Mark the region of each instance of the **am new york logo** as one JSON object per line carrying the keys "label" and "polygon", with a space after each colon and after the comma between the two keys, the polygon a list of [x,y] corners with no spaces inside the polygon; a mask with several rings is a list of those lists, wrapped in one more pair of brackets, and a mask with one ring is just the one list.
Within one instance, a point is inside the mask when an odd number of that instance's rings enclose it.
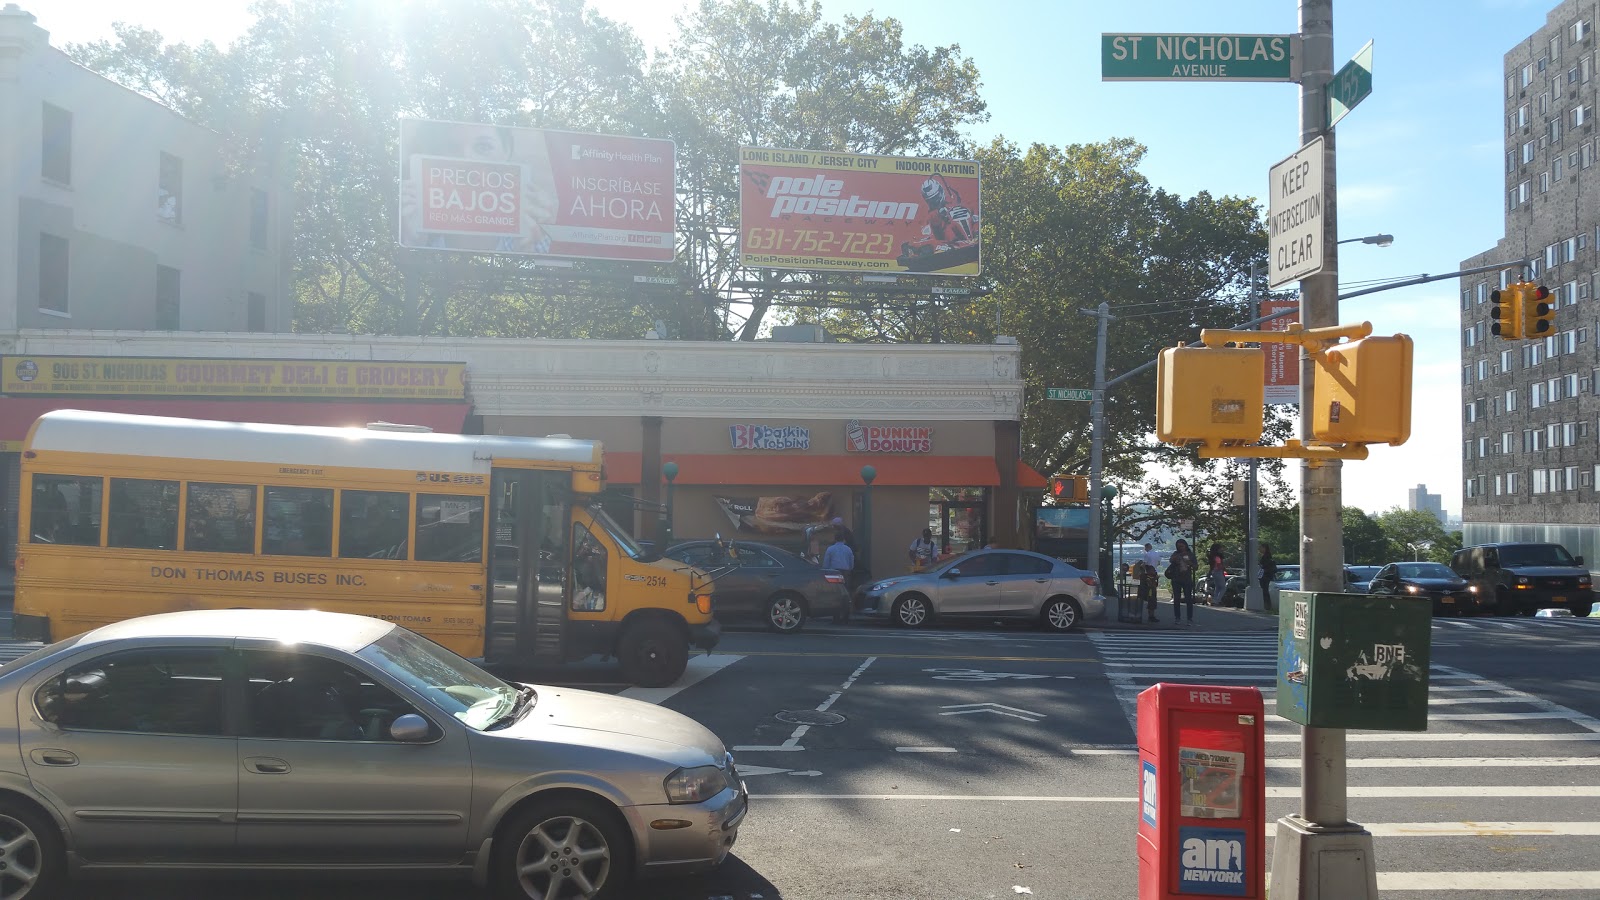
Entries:
{"label": "am new york logo", "polygon": [[1243,896],[1246,892],[1244,853],[1246,836],[1244,830],[1186,826],[1179,828],[1180,869],[1179,880],[1179,892]]}

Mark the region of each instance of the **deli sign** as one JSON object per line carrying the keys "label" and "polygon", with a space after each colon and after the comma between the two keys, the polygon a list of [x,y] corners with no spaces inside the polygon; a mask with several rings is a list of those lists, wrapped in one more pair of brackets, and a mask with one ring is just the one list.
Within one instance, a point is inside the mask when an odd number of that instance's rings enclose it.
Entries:
{"label": "deli sign", "polygon": [[847,423],[845,439],[846,450],[852,452],[881,453],[928,453],[932,451],[933,428],[924,426],[882,425],[864,425],[857,420],[851,420]]}

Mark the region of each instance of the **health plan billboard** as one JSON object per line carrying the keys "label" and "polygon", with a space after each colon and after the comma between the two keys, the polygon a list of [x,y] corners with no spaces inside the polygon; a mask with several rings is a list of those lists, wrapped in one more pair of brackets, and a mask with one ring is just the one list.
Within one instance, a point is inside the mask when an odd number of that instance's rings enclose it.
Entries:
{"label": "health plan billboard", "polygon": [[399,244],[408,248],[670,263],[675,256],[675,146],[672,141],[542,129],[410,119],[400,121],[400,164]]}
{"label": "health plan billboard", "polygon": [[981,272],[979,170],[978,162],[799,150],[744,147],[740,149],[740,252],[743,265],[760,268],[850,271],[861,273],[922,273],[975,276]]}

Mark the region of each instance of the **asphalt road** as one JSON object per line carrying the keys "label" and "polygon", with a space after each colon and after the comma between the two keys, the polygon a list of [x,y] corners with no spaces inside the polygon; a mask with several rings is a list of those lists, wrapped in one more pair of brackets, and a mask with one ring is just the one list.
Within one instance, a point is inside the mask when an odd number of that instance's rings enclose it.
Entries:
{"label": "asphalt road", "polygon": [[[1117,630],[1060,636],[1025,630],[903,632],[872,626],[830,627],[798,636],[731,633],[714,656],[697,658],[686,687],[624,692],[697,717],[732,747],[754,797],[733,858],[709,877],[643,885],[632,896],[654,900],[803,900],[807,898],[1132,898],[1138,893],[1134,841],[1137,783],[1130,704],[1138,691],[1158,680],[1250,684],[1270,690],[1275,669],[1273,621],[1202,609],[1203,624],[1195,629]],[[1374,831],[1383,897],[1398,900],[1516,900],[1600,897],[1600,672],[1595,665],[1600,621],[1480,619],[1436,623],[1430,731],[1424,734],[1351,733],[1351,817]],[[343,900],[446,900],[481,896],[463,884],[407,881],[247,881],[98,882],[73,890],[79,900],[162,900],[188,898]],[[1299,729],[1268,716],[1268,813],[1275,818],[1297,808]],[[619,691],[605,667],[591,667],[576,678],[600,690]]]}

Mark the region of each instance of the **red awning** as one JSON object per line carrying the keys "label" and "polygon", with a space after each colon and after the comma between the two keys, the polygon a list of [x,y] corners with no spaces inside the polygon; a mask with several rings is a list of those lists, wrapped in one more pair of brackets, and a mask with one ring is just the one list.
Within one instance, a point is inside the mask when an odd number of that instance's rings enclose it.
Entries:
{"label": "red awning", "polygon": [[[800,455],[780,457],[725,454],[663,454],[663,462],[672,461],[680,466],[675,485],[753,485],[840,486],[861,484],[860,472],[862,465],[872,465],[877,471],[874,486],[996,487],[1000,484],[998,468],[992,456],[920,456]],[[606,480],[621,484],[640,484],[642,454],[635,452],[605,451]],[[1019,461],[1018,478],[1019,487],[1044,487],[1046,479]]]}
{"label": "red awning", "polygon": [[472,405],[464,402],[370,402],[203,399],[122,399],[57,397],[0,397],[0,441],[22,441],[34,421],[45,412],[61,409],[152,415],[224,421],[238,421],[293,425],[358,426],[380,421],[427,426],[440,433],[459,434]]}

